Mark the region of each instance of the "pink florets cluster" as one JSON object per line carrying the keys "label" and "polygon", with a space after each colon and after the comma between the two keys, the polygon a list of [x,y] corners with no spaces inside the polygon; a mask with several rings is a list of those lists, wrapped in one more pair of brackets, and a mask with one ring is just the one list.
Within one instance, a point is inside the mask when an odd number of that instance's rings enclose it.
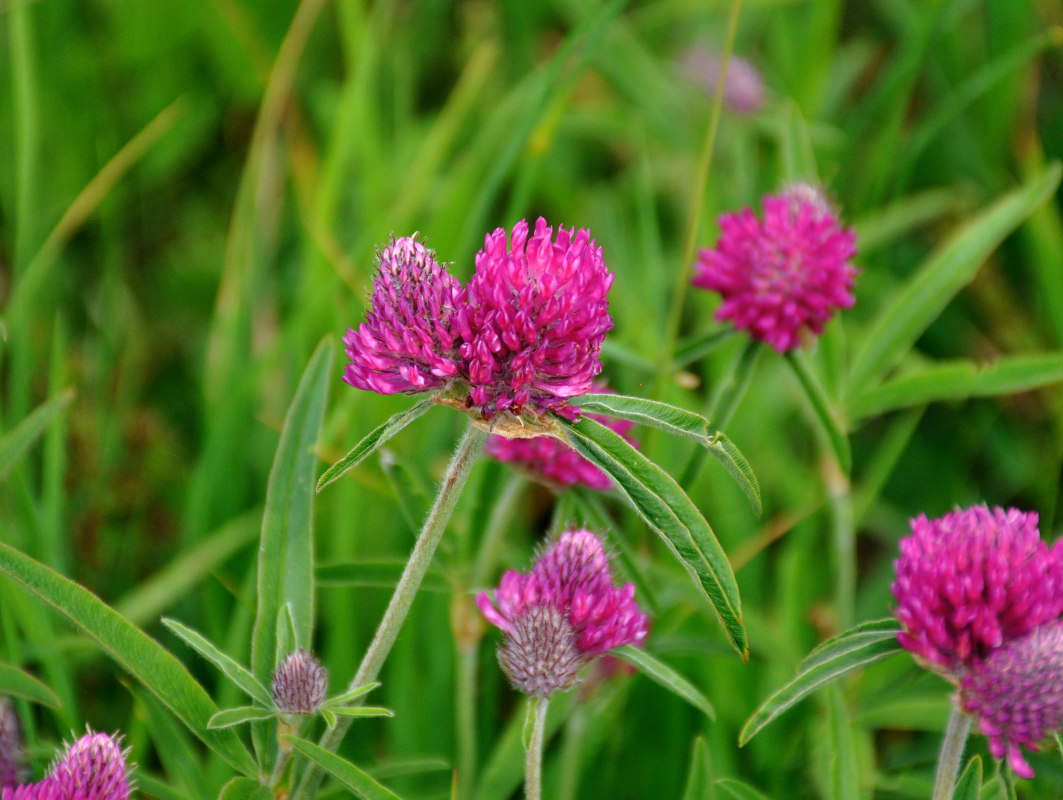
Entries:
{"label": "pink florets cluster", "polygon": [[381,254],[370,314],[358,330],[349,329],[345,341],[349,362],[343,379],[354,386],[387,394],[441,390],[461,381],[468,390],[468,405],[489,421],[501,413],[541,415],[549,410],[574,420],[579,412],[564,401],[586,392],[601,369],[600,352],[606,332],[613,327],[606,298],[613,279],[587,229],[559,229],[555,240],[552,228],[540,217],[530,238],[526,221],[515,224],[508,248],[506,232],[501,227],[486,237],[484,248],[475,257],[475,273],[464,288],[438,264],[433,253],[408,236],[397,240]]}
{"label": "pink florets cluster", "polygon": [[317,711],[325,699],[328,685],[328,673],[317,658],[301,648],[287,655],[273,673],[271,683],[271,694],[277,708],[291,714],[311,714]]}
{"label": "pink florets cluster", "polygon": [[116,739],[108,734],[90,732],[72,744],[58,760],[50,774],[39,782],[3,788],[2,800],[129,800],[130,790],[125,755]]}
{"label": "pink florets cluster", "polygon": [[1063,724],[1063,693],[1057,688],[1063,675],[1063,630],[1059,629],[1063,606],[1063,542],[1050,548],[1040,539],[1037,514],[982,505],[955,511],[930,521],[924,514],[911,521],[912,534],[901,541],[892,592],[898,603],[895,612],[903,628],[897,640],[922,663],[961,686],[959,705],[977,718],[995,757],[1007,756],[1017,774],[1028,777],[1034,774],[1022,758],[1020,744],[1033,748],[1045,734]]}
{"label": "pink florets cluster", "polygon": [[1022,637],[1008,642],[992,651],[983,659],[977,659],[962,679],[959,701],[964,711],[977,717],[980,729],[988,738],[990,751],[996,759],[1006,757],[1017,775],[1030,779],[1035,775],[1023,756],[1022,745],[1034,751],[1047,735],[1063,727],[1063,622],[1056,620],[1044,624]]}
{"label": "pink florets cluster", "polygon": [[715,314],[718,320],[731,320],[735,328],[747,330],[753,338],[765,342],[781,353],[800,345],[804,331],[818,335],[836,310],[852,306],[855,300],[852,291],[857,270],[849,261],[856,253],[854,230],[844,228],[820,191],[807,184],[797,184],[776,195],[763,198],[763,223],[748,209],[720,217],[721,235],[715,248],[700,250],[693,285],[720,293],[724,301]]}
{"label": "pink florets cluster", "polygon": [[[611,480],[599,469],[576,452],[569,446],[555,438],[546,436],[527,439],[513,439],[493,434],[487,440],[485,451],[499,461],[510,464],[533,478],[555,486],[566,487],[580,485],[596,490],[605,490],[612,486]],[[628,433],[635,423],[628,421],[591,414],[587,416],[607,426],[634,444]]]}
{"label": "pink florets cluster", "polygon": [[527,575],[511,570],[504,574],[492,600],[485,592],[477,596],[477,604],[487,620],[503,631],[504,641],[498,655],[503,668],[513,684],[527,694],[546,696],[575,682],[577,670],[597,656],[619,646],[640,643],[647,635],[649,624],[634,600],[634,585],[629,583],[619,588],[613,585],[609,559],[599,538],[587,529],[568,531],[545,550]]}

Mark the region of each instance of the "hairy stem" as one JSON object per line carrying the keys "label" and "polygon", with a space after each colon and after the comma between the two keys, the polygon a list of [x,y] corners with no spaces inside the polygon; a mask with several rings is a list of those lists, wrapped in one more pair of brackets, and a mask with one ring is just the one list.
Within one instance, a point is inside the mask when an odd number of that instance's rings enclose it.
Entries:
{"label": "hairy stem", "polygon": [[525,793],[526,800],[541,800],[541,777],[545,722],[549,701],[547,697],[532,697],[529,701],[529,714],[531,718],[531,730],[526,752]]}
{"label": "hairy stem", "polygon": [[932,800],[950,800],[952,799],[965,745],[971,725],[971,719],[960,711],[958,707],[953,705],[939,758],[933,791]]}

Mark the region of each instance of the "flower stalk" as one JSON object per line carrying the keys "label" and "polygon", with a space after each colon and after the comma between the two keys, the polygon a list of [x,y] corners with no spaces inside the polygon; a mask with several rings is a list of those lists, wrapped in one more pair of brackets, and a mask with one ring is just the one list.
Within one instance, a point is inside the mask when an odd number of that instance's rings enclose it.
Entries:
{"label": "flower stalk", "polygon": [[530,696],[529,701],[529,711],[530,735],[527,740],[526,755],[525,790],[526,800],[541,800],[542,795],[541,788],[542,760],[546,717],[549,703],[549,697],[543,696]]}
{"label": "flower stalk", "polygon": [[971,719],[954,705],[951,712],[938,762],[932,796],[932,800],[952,800],[966,742],[971,725]]}
{"label": "flower stalk", "polygon": [[[382,619],[355,675],[349,684],[348,692],[376,680],[396,640],[474,465],[481,453],[487,436],[486,432],[470,424],[455,450],[432,508],[424,524]],[[294,794],[296,800],[313,797],[324,775],[316,764],[309,764]],[[334,728],[324,734],[318,744],[330,752],[336,751],[352,721],[352,717],[341,717]]]}

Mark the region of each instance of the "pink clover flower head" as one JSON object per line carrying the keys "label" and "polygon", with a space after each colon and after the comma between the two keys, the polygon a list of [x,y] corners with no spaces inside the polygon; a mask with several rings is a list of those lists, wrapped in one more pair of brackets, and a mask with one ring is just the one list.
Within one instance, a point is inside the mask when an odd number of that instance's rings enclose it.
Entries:
{"label": "pink clover flower head", "polygon": [[50,773],[40,782],[3,788],[2,800],[128,800],[131,790],[125,752],[121,748],[119,739],[108,734],[89,732],[68,747],[58,759]]}
{"label": "pink clover flower head", "polygon": [[976,718],[981,732],[988,737],[990,751],[996,759],[1006,758],[1016,774],[1025,778],[1034,778],[1034,773],[1023,756],[1022,747],[1033,750],[1051,733],[1063,729],[1063,621],[1056,620],[1044,624],[1022,637],[1007,642],[973,664],[962,680],[959,696],[961,708]]}
{"label": "pink clover flower head", "polygon": [[328,684],[328,673],[317,658],[301,648],[287,655],[272,675],[271,691],[274,702],[277,708],[289,714],[314,714],[325,700]]}
{"label": "pink clover flower head", "polygon": [[[612,486],[612,482],[599,468],[592,464],[563,442],[553,437],[545,436],[526,439],[514,439],[495,434],[490,436],[485,446],[486,453],[504,463],[509,463],[529,476],[550,485],[563,488],[578,485],[597,490],[606,490]],[[588,416],[612,429],[631,443],[636,444],[628,433],[635,423],[589,413]],[[594,386],[594,391],[609,391],[601,386]]]}
{"label": "pink clover flower head", "polygon": [[714,249],[701,249],[692,283],[697,287],[718,292],[724,300],[715,315],[718,320],[730,320],[735,327],[783,352],[793,349],[809,334],[819,335],[836,310],[853,306],[855,299],[852,291],[857,270],[849,261],[856,253],[854,230],[843,226],[819,189],[807,184],[796,184],[777,194],[763,198],[763,221],[758,220],[750,208],[720,216],[721,235]]}
{"label": "pink clover flower head", "polygon": [[565,404],[566,399],[585,393],[601,370],[600,351],[606,332],[613,327],[607,296],[613,278],[587,229],[559,229],[555,240],[552,227],[540,216],[531,237],[524,219],[514,226],[508,249],[506,233],[501,227],[485,237],[485,246],[475,257],[475,271],[466,288],[454,319],[454,330],[469,386],[468,406],[477,408],[482,418],[489,421],[504,411],[519,416],[527,411],[538,417],[549,410],[570,419],[578,419],[578,410]]}
{"label": "pink clover flower head", "polygon": [[393,240],[378,256],[379,265],[367,319],[356,329],[348,329],[344,342],[349,361],[342,379],[353,386],[382,394],[419,393],[445,388],[460,372],[450,328],[461,284],[436,261],[435,253],[416,240],[416,235]]}
{"label": "pink clover flower head", "polygon": [[900,541],[900,557],[895,563],[896,579],[890,588],[897,603],[895,613],[903,628],[897,640],[928,667],[956,679],[967,667],[1007,642],[1023,636],[1043,624],[1057,620],[1063,612],[1063,555],[1060,543],[1051,549],[1040,539],[1037,513],[978,505],[929,520],[924,514],[910,521],[912,534]]}
{"label": "pink clover flower head", "polygon": [[515,687],[530,695],[547,696],[554,691],[570,687],[579,668],[606,652],[622,645],[642,643],[648,633],[648,622],[634,601],[634,585],[614,586],[609,558],[598,536],[584,528],[567,532],[543,551],[529,573],[525,574],[510,570],[504,574],[492,600],[486,592],[477,595],[477,604],[487,620],[503,631],[503,643],[498,652],[503,670]]}
{"label": "pink clover flower head", "polygon": [[[754,114],[764,107],[766,100],[766,88],[761,75],[749,60],[733,54],[729,61],[723,87],[723,103],[729,110],[742,115]],[[689,50],[681,58],[682,69],[688,78],[702,87],[711,95],[715,95],[718,87],[724,59],[720,53],[707,47],[697,47]]]}
{"label": "pink clover flower head", "polygon": [[24,746],[19,717],[14,707],[8,699],[0,697],[0,787],[14,787],[24,778]]}

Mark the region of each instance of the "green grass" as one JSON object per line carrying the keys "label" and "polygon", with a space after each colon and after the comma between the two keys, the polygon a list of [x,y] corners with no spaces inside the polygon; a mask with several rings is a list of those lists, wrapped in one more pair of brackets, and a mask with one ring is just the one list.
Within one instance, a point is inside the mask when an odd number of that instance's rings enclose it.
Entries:
{"label": "green grass", "polygon": [[[0,0],[0,436],[0,540],[94,592],[177,656],[220,708],[247,701],[158,622],[163,615],[182,621],[263,678],[274,633],[255,639],[258,529],[280,433],[299,381],[319,342],[362,320],[379,245],[417,230],[463,280],[487,231],[535,216],[592,230],[615,277],[604,375],[617,390],[715,416],[757,472],[765,510],[761,518],[718,462],[697,463],[684,485],[735,566],[751,660],[743,664],[696,587],[652,530],[616,494],[600,498],[624,572],[653,594],[650,651],[693,683],[717,711],[715,722],[644,676],[619,677],[553,703],[544,780],[550,797],[730,797],[738,780],[772,798],[927,798],[951,688],[900,655],[866,667],[796,705],[739,749],[738,731],[814,646],[850,624],[889,616],[893,558],[909,517],[982,501],[1039,511],[1045,539],[1060,533],[1063,399],[1057,384],[1063,337],[1063,210],[1051,165],[1063,155],[1063,16],[1053,2],[744,0],[733,50],[757,65],[770,91],[765,109],[750,117],[721,112],[705,194],[696,192],[714,98],[683,78],[676,63],[688,45],[726,46],[731,2],[380,3],[259,0],[106,2]],[[403,798],[445,798],[459,757],[485,777],[476,798],[518,796],[522,703],[498,672],[492,632],[474,655],[476,741],[458,743],[455,632],[470,591],[493,584],[504,567],[524,568],[545,530],[591,512],[486,460],[477,465],[436,558],[433,589],[420,594],[371,700],[396,711],[395,719],[357,721],[340,752]],[[685,289],[690,247],[713,245],[718,213],[751,204],[786,181],[819,176],[861,238],[856,302],[797,365],[768,351],[751,360],[738,335],[673,371],[675,348],[713,328],[714,296]],[[216,797],[233,771],[183,728],[169,700],[147,691],[58,615],[5,579],[0,581],[0,662],[32,672],[61,699],[58,710],[19,701],[27,737],[36,755],[83,726],[127,732],[145,796]],[[464,423],[455,412],[434,408],[316,497],[312,520],[316,563],[404,560]],[[333,695],[353,676],[389,596],[386,567],[371,580],[317,583],[313,647],[330,670]],[[314,476],[412,400],[360,392],[342,383],[339,352],[333,362]],[[644,453],[679,481],[698,444],[640,427]],[[1063,792],[1063,764],[1051,749],[1031,759],[1039,778],[1019,783],[1019,796],[1050,799]],[[938,283],[912,283],[974,219],[976,232]],[[497,557],[473,563],[493,518],[503,523]],[[968,746],[995,775],[982,736]],[[808,403],[807,376],[819,381],[819,406]]]}

